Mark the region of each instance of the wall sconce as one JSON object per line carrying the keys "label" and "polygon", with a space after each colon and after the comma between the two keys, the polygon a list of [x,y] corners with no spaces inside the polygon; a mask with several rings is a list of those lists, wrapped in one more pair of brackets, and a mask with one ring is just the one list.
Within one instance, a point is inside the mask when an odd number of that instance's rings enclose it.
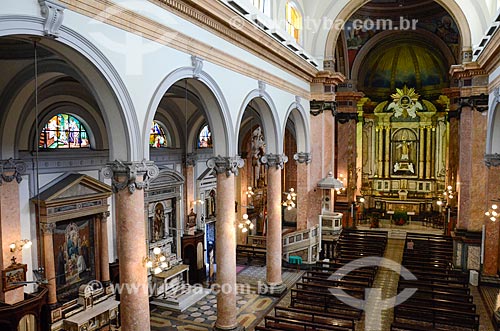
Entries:
{"label": "wall sconce", "polygon": [[485,214],[492,222],[495,222],[496,220],[499,215],[497,211],[498,209],[498,205],[496,204],[492,204],[492,205],[490,208]]}
{"label": "wall sconce", "polygon": [[28,239],[22,239],[24,240],[19,240],[9,245],[10,251],[11,252],[20,251],[24,248],[25,249],[29,249],[32,245],[32,241]]}
{"label": "wall sconce", "polygon": [[297,194],[295,193],[293,187],[292,189],[291,187],[289,192],[286,192],[282,193],[287,195],[287,200],[282,203],[282,206],[287,207],[287,210],[291,210],[291,209],[296,207],[295,201],[296,199]]}
{"label": "wall sconce", "polygon": [[254,225],[249,219],[247,213],[243,214],[243,220],[238,224],[238,228],[244,233],[248,232],[249,229],[252,230],[254,229]]}
{"label": "wall sconce", "polygon": [[143,261],[144,264],[147,268],[152,270],[155,275],[158,274],[168,267],[168,263],[166,261],[166,257],[161,253],[161,249],[159,247],[155,247],[153,250],[154,255],[152,259],[148,257],[145,257]]}

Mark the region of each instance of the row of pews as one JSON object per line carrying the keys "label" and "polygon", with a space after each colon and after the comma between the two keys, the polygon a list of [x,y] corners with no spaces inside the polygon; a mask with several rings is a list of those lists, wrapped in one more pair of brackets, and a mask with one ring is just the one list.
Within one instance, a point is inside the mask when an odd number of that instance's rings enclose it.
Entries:
{"label": "row of pews", "polygon": [[398,288],[398,293],[407,288],[417,288],[416,293],[409,299],[394,308],[394,321],[391,326],[391,331],[451,330],[479,330],[479,316],[476,312],[476,308],[468,284],[468,275],[462,271],[454,270],[451,263],[453,255],[453,243],[451,238],[439,235],[419,234],[407,233],[405,248],[402,264],[418,279],[410,280],[400,277]]}
{"label": "row of pews", "polygon": [[[344,229],[337,244],[336,250],[337,255],[334,259],[327,261],[319,261],[312,269],[305,272],[301,280],[290,290],[291,300],[289,307],[274,307],[274,316],[269,315],[265,317],[264,326],[257,326],[255,330],[265,331],[276,330],[302,330],[306,331],[313,330],[324,330],[355,331],[356,322],[362,318],[362,307],[352,307],[338,298],[343,295],[347,295],[364,301],[365,289],[371,287],[377,272],[378,266],[362,267],[347,274],[339,270],[348,263],[367,256],[383,256],[387,240],[387,232],[377,232],[348,230]],[[342,290],[344,294],[340,294],[337,290]]]}

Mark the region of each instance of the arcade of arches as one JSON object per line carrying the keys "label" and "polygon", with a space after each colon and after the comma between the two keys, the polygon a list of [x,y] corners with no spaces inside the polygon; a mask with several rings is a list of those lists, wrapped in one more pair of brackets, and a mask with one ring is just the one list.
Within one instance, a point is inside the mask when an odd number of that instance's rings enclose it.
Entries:
{"label": "arcade of arches", "polygon": [[[441,235],[454,244],[449,263],[464,274],[478,271],[482,286],[500,283],[500,231],[494,202],[500,198],[500,65],[499,0],[413,0],[332,1],[320,0],[199,0],[128,1],[10,0],[0,10],[0,231],[2,281],[0,287],[0,329],[5,330],[54,330],[163,330],[150,314],[154,306],[181,312],[210,294],[209,285],[219,285],[212,321],[214,330],[239,330],[244,323],[238,314],[237,271],[253,258],[264,260],[262,283],[273,299],[290,292],[285,270],[299,271],[289,263],[297,262],[310,269],[320,260],[336,258],[340,232],[356,228],[382,233],[421,231]],[[193,291],[195,284],[203,284],[203,290]]]}

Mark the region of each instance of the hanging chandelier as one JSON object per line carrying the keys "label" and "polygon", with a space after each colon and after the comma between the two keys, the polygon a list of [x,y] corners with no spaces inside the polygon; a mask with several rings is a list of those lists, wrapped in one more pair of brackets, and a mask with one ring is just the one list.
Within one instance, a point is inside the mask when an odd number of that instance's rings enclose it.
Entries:
{"label": "hanging chandelier", "polygon": [[254,229],[254,225],[251,221],[248,216],[249,215],[245,213],[244,215],[243,213],[243,218],[239,223],[238,228],[244,233],[248,232],[248,230],[252,230]]}
{"label": "hanging chandelier", "polygon": [[147,268],[152,270],[152,271],[155,275],[161,273],[164,269],[168,268],[168,262],[166,261],[166,257],[162,254],[161,250],[158,246],[153,249],[153,258],[147,257],[144,258],[144,263]]}

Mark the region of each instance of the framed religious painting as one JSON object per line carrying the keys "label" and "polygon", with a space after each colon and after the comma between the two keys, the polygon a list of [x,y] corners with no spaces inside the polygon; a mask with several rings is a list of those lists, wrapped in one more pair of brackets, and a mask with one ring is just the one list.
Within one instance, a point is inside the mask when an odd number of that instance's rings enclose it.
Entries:
{"label": "framed religious painting", "polygon": [[2,282],[3,288],[2,286],[4,292],[20,287],[24,286],[24,282],[26,281],[26,277],[27,265],[25,264],[13,263],[2,271]]}

